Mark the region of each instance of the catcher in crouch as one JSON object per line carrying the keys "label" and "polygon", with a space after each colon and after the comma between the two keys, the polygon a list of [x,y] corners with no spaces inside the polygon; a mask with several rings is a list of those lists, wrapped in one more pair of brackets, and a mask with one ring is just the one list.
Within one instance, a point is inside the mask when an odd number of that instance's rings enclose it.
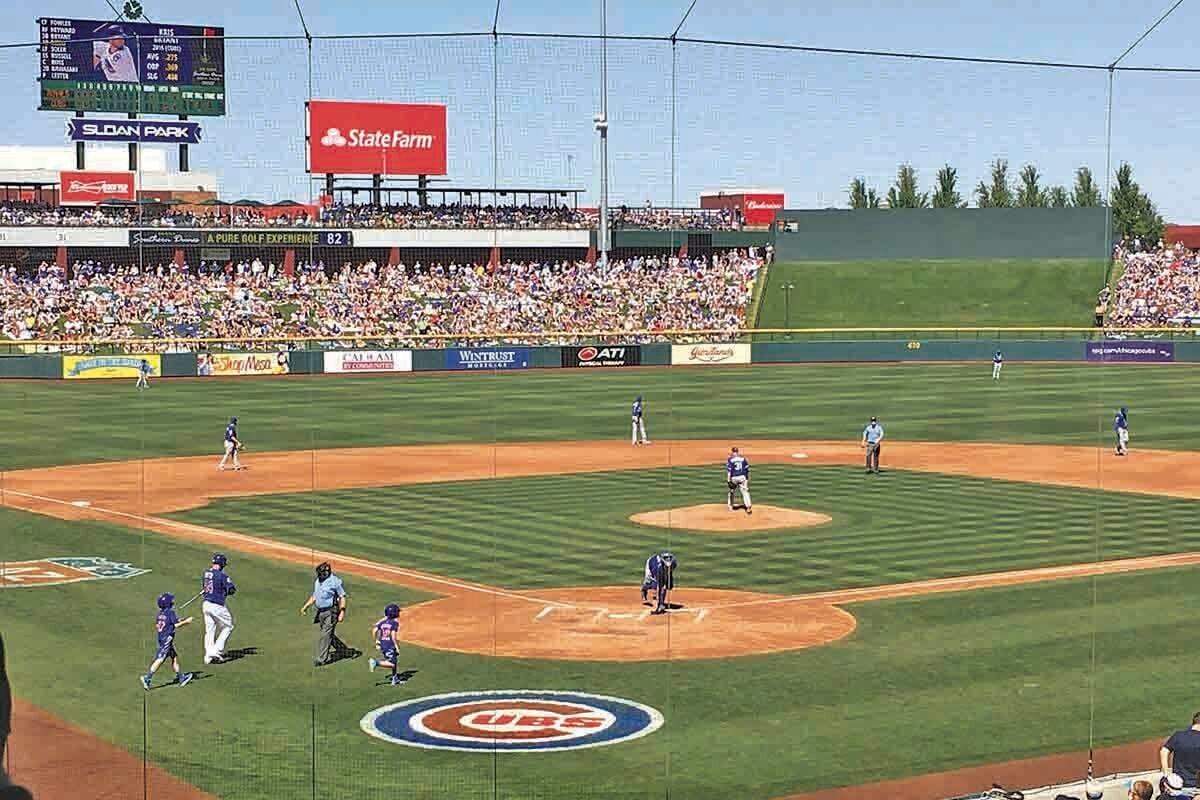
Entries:
{"label": "catcher in crouch", "polygon": [[641,588],[641,599],[644,604],[647,600],[649,591],[656,591],[656,604],[653,614],[665,613],[667,609],[668,592],[674,588],[673,576],[677,563],[674,555],[668,551],[652,555],[646,560],[644,578]]}

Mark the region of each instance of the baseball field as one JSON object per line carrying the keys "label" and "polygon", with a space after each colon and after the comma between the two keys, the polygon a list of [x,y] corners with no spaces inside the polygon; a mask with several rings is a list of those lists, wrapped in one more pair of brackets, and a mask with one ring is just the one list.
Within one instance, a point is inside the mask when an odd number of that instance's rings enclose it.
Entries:
{"label": "baseball field", "polygon": [[[0,382],[8,425],[0,462],[0,526],[6,583],[0,613],[17,704],[11,771],[42,797],[58,797],[84,779],[96,797],[121,797],[121,786],[150,786],[152,798],[764,798],[898,780],[886,797],[939,797],[1015,774],[1031,785],[1082,772],[1092,745],[1098,772],[1152,766],[1158,740],[1195,701],[1187,660],[1200,603],[1191,588],[1200,575],[1200,397],[1191,368],[1012,363],[995,383],[988,364],[773,366],[159,381],[140,394],[129,382]],[[415,748],[367,731],[372,712],[407,700],[505,690],[619,699],[657,721],[607,745],[541,752]],[[166,590],[191,598],[213,550],[225,552],[238,587],[228,663],[202,665],[201,626],[181,629],[179,655],[198,680],[177,688],[165,668],[149,693],[137,681],[154,652],[154,597]],[[345,659],[317,670],[310,665],[315,628],[297,611],[312,587],[312,565],[328,558],[349,588]],[[388,602],[400,603],[402,686],[389,686],[367,669],[371,627]],[[667,548],[679,559],[670,613],[652,617],[637,596],[646,557]],[[121,575],[23,585],[13,565],[79,564],[88,557],[128,566]],[[734,444],[751,460],[755,515],[725,511],[724,459]],[[858,438],[871,414],[886,427],[881,475],[863,475]],[[247,470],[217,472],[223,424],[238,415]],[[628,404],[644,393],[651,446],[630,447]],[[1115,407],[1129,407],[1133,453],[1113,456],[1110,426]],[[501,725],[475,738],[516,731]]]}

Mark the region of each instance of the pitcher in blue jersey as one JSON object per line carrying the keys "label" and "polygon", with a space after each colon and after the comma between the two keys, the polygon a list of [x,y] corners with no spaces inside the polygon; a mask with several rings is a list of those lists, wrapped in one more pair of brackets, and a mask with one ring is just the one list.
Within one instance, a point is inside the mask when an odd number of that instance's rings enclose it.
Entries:
{"label": "pitcher in blue jersey", "polygon": [[158,599],[158,611],[155,622],[157,642],[157,650],[155,656],[146,673],[139,677],[143,689],[149,690],[155,672],[166,660],[170,659],[175,673],[177,685],[183,686],[192,680],[193,674],[182,671],[174,644],[175,633],[178,628],[193,622],[193,617],[179,619],[174,608],[175,596],[171,593],[162,593]]}
{"label": "pitcher in blue jersey", "polygon": [[728,501],[727,506],[730,511],[735,511],[735,493],[740,493],[742,501],[741,507],[748,514],[752,514],[752,504],[748,485],[750,470],[750,465],[747,459],[741,455],[737,447],[733,447],[726,463],[726,471],[728,494]]}

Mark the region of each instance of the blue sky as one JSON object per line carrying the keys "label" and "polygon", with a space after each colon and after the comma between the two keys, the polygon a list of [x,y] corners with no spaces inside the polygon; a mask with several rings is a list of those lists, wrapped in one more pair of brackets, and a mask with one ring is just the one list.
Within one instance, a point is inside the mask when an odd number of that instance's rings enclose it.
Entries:
{"label": "blue sky", "polygon": [[[914,164],[926,186],[945,162],[957,167],[964,196],[982,179],[992,158],[1007,158],[1014,174],[1025,163],[1034,163],[1049,183],[1070,184],[1075,167],[1088,164],[1101,181],[1106,168],[1105,101],[1108,73],[907,61],[679,43],[675,50],[677,135],[671,148],[672,48],[665,42],[615,42],[609,45],[612,195],[615,202],[695,205],[702,189],[742,186],[784,189],[791,207],[844,206],[848,181],[860,175],[883,194],[901,161]],[[594,41],[502,37],[495,46],[487,39],[318,39],[312,48],[312,97],[445,102],[449,107],[451,185],[544,187],[579,186],[593,205],[598,194],[597,149],[590,117],[599,105],[599,45]],[[1095,63],[1109,63],[1166,8],[1130,0],[1011,0],[1001,3],[912,2],[849,0],[833,4],[699,2],[680,35],[700,38]],[[206,142],[193,148],[193,168],[217,173],[226,196],[308,199],[316,190],[303,171],[303,102],[309,95],[309,54],[303,40],[245,41],[227,43],[228,116],[204,121]],[[1200,112],[1200,75],[1116,73],[1111,160],[1130,160],[1140,182],[1171,221],[1200,222],[1200,184],[1193,177],[1192,159]],[[474,0],[440,3],[299,0],[314,35],[489,31],[495,4]],[[155,21],[224,25],[228,36],[294,36],[301,31],[292,0],[210,0],[202,5],[171,0],[143,0]],[[0,49],[1,143],[63,143],[62,115],[37,111],[36,56],[32,49]],[[595,34],[599,25],[599,3],[501,0],[500,31]],[[1200,3],[1185,4],[1123,63],[1127,66],[1200,66],[1189,34],[1200,26]],[[616,34],[670,34],[686,7],[684,0],[609,0],[609,31]],[[8,3],[0,12],[9,42],[33,41],[36,16],[106,17],[101,0],[43,0],[36,12]],[[493,115],[493,84],[500,114]]]}

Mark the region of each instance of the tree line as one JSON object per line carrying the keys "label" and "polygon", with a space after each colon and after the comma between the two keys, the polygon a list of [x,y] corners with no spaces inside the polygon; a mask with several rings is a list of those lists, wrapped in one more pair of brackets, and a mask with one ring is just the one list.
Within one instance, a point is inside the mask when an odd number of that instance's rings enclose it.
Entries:
{"label": "tree line", "polygon": [[[1069,191],[1064,185],[1043,186],[1043,176],[1033,164],[1023,166],[1015,180],[1010,178],[1008,161],[997,158],[990,166],[990,180],[980,181],[973,193],[977,208],[1037,208],[1098,207],[1107,205],[1089,167],[1083,166],[1076,170],[1074,184]],[[900,164],[895,180],[883,198],[860,177],[852,180],[848,191],[850,209],[904,208],[964,208],[969,205],[959,190],[958,171],[948,164],[938,170],[932,192],[921,192],[916,168],[909,164]],[[1133,178],[1132,167],[1123,162],[1116,172],[1111,198],[1114,231],[1117,236],[1153,243],[1162,238],[1164,224],[1153,203]]]}

